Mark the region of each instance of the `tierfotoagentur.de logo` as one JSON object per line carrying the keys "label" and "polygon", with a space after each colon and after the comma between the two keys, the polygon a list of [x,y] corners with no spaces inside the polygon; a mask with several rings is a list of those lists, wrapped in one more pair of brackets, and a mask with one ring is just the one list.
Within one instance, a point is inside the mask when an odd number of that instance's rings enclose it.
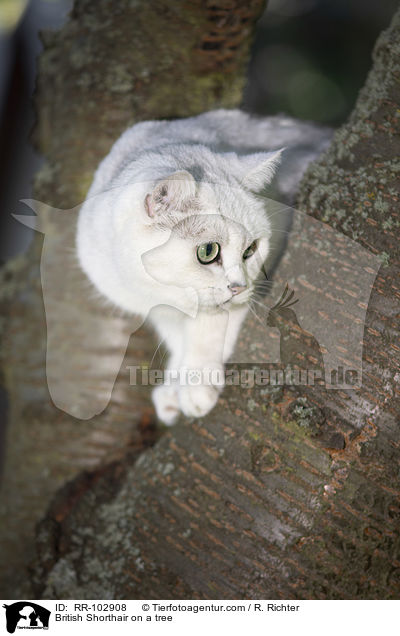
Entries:
{"label": "tierfotoagentur.de logo", "polygon": [[37,604],[30,601],[21,601],[8,605],[4,604],[6,619],[6,624],[7,632],[12,634],[15,633],[16,629],[48,629],[50,616],[51,612],[47,609]]}
{"label": "tierfotoagentur.de logo", "polygon": [[[153,398],[160,420],[172,424],[182,404],[186,415],[210,412],[225,384],[240,387],[271,385],[320,385],[329,390],[359,389],[362,384],[363,331],[370,293],[381,263],[376,256],[333,228],[283,203],[261,196],[264,213],[283,227],[273,230],[273,238],[262,235],[258,242],[268,241],[270,257],[248,239],[248,226],[230,217],[200,210],[186,218],[186,224],[200,223],[207,237],[213,223],[223,234],[242,237],[248,253],[236,255],[228,273],[244,285],[234,286],[235,294],[223,283],[215,283],[213,276],[219,275],[221,266],[212,262],[211,256],[198,255],[193,246],[187,253],[181,220],[159,235],[152,245],[138,245],[138,267],[146,280],[146,289],[158,290],[137,308],[134,293],[129,318],[116,315],[107,304],[98,306],[99,300],[75,262],[75,236],[70,236],[72,228],[77,226],[80,206],[68,210],[56,209],[38,201],[24,200],[36,216],[14,215],[20,222],[45,234],[41,262],[41,279],[47,328],[46,376],[51,399],[58,408],[83,421],[103,412],[111,398],[130,338],[148,320],[161,340],[146,367],[129,365],[125,379],[128,386],[154,385]],[[228,200],[236,200],[241,194],[233,186],[216,181],[201,184]],[[170,352],[176,347],[176,356],[166,360],[165,368],[151,368],[160,345]],[[124,188],[117,187],[108,193],[121,204],[128,205]],[[178,263],[176,275],[171,277],[169,263],[174,263],[181,252],[189,259]],[[104,356],[98,354],[103,332],[111,335]],[[132,236],[141,235],[140,221],[130,218]],[[218,242],[205,242],[201,249],[223,250]],[[94,210],[102,202],[101,194],[89,200]],[[240,374],[224,365],[228,362],[241,365]],[[146,190],[152,184],[136,183]],[[101,391],[95,389],[101,376]],[[199,339],[199,333],[207,333],[207,338]],[[242,326],[247,310],[249,321]],[[254,364],[261,369],[253,372]]]}

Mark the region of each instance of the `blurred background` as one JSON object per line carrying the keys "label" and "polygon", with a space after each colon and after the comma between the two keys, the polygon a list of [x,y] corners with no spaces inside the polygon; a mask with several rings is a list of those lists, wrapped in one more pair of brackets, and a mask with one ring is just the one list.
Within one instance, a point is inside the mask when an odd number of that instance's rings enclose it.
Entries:
{"label": "blurred background", "polygon": [[[270,0],[265,13],[259,22],[248,72],[248,80],[243,105],[246,110],[261,114],[284,112],[293,116],[335,126],[344,121],[351,110],[359,90],[371,65],[371,51],[378,35],[388,24],[397,6],[397,0],[387,0],[383,2],[359,0]],[[65,21],[73,0],[0,0],[0,211],[2,223],[0,227],[0,264],[26,249],[31,239],[31,232],[12,218],[11,213],[27,213],[28,209],[19,200],[32,197],[31,186],[34,173],[40,166],[41,159],[29,145],[29,134],[34,122],[34,114],[31,102],[35,81],[36,59],[41,49],[39,31],[58,28]]]}
{"label": "blurred background", "polygon": [[245,97],[245,109],[262,114],[284,112],[300,119],[307,119],[336,127],[343,122],[351,111],[359,91],[371,66],[371,55],[374,44],[380,32],[387,27],[398,5],[398,0],[386,0],[382,2],[371,0],[269,0],[267,9],[258,24],[258,31],[249,70],[249,79]]}

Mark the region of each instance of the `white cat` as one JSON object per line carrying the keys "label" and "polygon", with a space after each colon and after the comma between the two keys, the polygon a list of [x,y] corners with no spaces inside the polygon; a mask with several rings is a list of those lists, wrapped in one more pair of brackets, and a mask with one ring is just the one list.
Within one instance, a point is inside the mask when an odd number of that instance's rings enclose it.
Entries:
{"label": "white cat", "polygon": [[143,122],[132,127],[123,134],[100,165],[79,216],[77,235],[77,252],[83,270],[102,294],[124,310],[149,318],[170,352],[164,383],[153,391],[153,399],[158,417],[166,424],[172,424],[181,410],[187,416],[203,416],[213,408],[223,385],[223,366],[232,353],[254,289],[254,283],[271,250],[273,227],[267,198],[258,196],[271,182],[281,157],[281,146],[288,146],[282,168],[277,174],[275,196],[288,202],[307,164],[326,144],[331,132],[283,117],[253,118],[240,111],[217,110],[184,120]]}

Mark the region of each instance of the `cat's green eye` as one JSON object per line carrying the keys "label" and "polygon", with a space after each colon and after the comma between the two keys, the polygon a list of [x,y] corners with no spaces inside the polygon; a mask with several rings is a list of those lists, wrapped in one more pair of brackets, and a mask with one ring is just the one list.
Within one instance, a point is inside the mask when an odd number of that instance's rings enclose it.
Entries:
{"label": "cat's green eye", "polygon": [[253,241],[249,247],[244,251],[243,255],[243,259],[245,260],[249,258],[254,254],[257,249],[257,241]]}
{"label": "cat's green eye", "polygon": [[197,248],[197,257],[200,263],[205,264],[209,264],[213,262],[218,258],[220,251],[220,245],[215,242],[206,243],[201,245]]}

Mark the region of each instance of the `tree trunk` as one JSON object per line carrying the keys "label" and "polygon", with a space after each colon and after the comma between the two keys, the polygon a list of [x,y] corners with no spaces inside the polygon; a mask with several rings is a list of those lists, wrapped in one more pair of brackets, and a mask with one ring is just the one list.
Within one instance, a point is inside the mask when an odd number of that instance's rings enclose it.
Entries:
{"label": "tree trunk", "polygon": [[[125,128],[140,120],[194,115],[213,108],[237,106],[241,99],[249,50],[255,23],[264,8],[265,0],[223,0],[183,2],[128,0],[112,3],[107,0],[76,0],[70,19],[60,32],[43,34],[44,52],[40,59],[36,99],[38,119],[34,136],[37,147],[47,160],[35,183],[35,198],[63,209],[71,209],[83,200],[96,167]],[[120,457],[129,448],[134,455],[158,438],[147,391],[136,392],[134,403],[124,374],[125,364],[140,364],[150,359],[155,347],[154,339],[143,329],[136,333],[114,390],[114,401],[105,412],[89,421],[82,422],[56,409],[48,394],[45,371],[46,335],[39,267],[42,239],[36,238],[29,253],[8,264],[3,273],[1,300],[6,318],[2,331],[2,371],[9,398],[9,417],[0,527],[2,549],[1,595],[6,599],[29,594],[25,566],[33,556],[34,524],[44,515],[50,499],[58,488],[81,470],[93,467],[106,458]],[[69,373],[80,367],[94,339],[98,344],[94,362],[99,367],[98,390],[108,371],[99,361],[113,357],[105,344],[111,333],[117,343],[132,332],[131,322],[123,316],[109,315],[100,303],[87,297],[87,287],[83,280],[80,288],[78,320],[72,321],[72,313],[57,332],[61,356],[70,359]],[[50,272],[58,271],[60,284],[68,286],[71,278],[80,276],[75,267],[63,270],[56,253],[50,252],[48,264]],[[58,246],[66,252],[74,245],[74,228],[72,220],[66,233],[58,235]],[[81,337],[89,320],[93,328],[90,342]],[[41,229],[47,233],[54,229],[50,220],[43,217]]]}
{"label": "tree trunk", "polygon": [[[363,347],[363,379],[361,389],[333,391],[320,386],[240,390],[227,386],[215,410],[203,420],[181,422],[133,462],[131,455],[95,472],[80,475],[57,495],[37,533],[38,560],[33,575],[37,593],[51,598],[224,598],[355,599],[398,598],[400,593],[399,406],[399,270],[399,157],[400,67],[399,56],[400,16],[398,12],[388,30],[381,35],[375,48],[373,67],[349,121],[337,132],[329,150],[310,167],[301,185],[298,206],[312,216],[325,221],[380,257],[382,265],[373,288],[365,320]],[[239,343],[239,350],[248,350],[249,342],[262,348],[264,331],[250,315]]]}

